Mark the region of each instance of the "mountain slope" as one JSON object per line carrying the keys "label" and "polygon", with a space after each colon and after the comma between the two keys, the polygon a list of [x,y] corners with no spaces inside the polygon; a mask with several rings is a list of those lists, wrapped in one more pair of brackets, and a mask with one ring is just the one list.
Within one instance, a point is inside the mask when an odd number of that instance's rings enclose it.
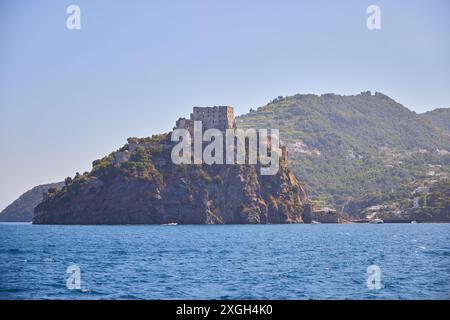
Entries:
{"label": "mountain slope", "polygon": [[450,108],[439,108],[434,110],[426,112],[420,115],[421,116],[427,119],[434,125],[449,135],[449,140],[450,138]]}
{"label": "mountain slope", "polygon": [[236,119],[237,126],[243,128],[279,128],[281,139],[288,147],[291,166],[298,177],[308,185],[311,196],[321,203],[343,206],[352,199],[361,197],[372,192],[387,192],[413,182],[416,178],[425,174],[429,163],[449,166],[449,156],[437,154],[436,150],[450,150],[450,139],[427,119],[415,113],[383,94],[364,92],[358,95],[346,96],[327,94],[321,96],[309,94],[277,98],[265,106],[241,116]]}
{"label": "mountain slope", "polygon": [[33,211],[36,206],[41,202],[43,198],[43,194],[52,188],[61,189],[65,182],[59,182],[57,183],[53,183],[36,186],[23,194],[17,199],[4,209],[0,214],[0,222],[31,222],[33,218]]}

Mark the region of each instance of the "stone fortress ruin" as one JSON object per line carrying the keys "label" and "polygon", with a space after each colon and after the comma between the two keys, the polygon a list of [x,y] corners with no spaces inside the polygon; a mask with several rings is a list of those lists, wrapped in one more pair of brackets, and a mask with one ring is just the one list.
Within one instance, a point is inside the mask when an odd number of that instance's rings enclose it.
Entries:
{"label": "stone fortress ruin", "polygon": [[[260,137],[261,129],[266,137],[268,131],[264,128],[257,128],[247,131],[236,127],[234,116],[234,109],[230,106],[214,106],[212,107],[194,107],[189,119],[183,118],[179,118],[176,122],[173,133],[179,130],[187,130],[189,136],[185,136],[177,132],[174,137],[172,133],[172,141],[178,141],[182,136],[191,142],[198,143],[202,148],[193,148],[194,152],[194,163],[199,163],[195,159],[201,159],[201,151],[205,146],[205,141],[210,141],[210,136],[205,140],[197,135],[202,135],[211,129],[220,130],[222,133],[218,136],[214,136],[213,145],[217,147],[224,144],[224,151],[234,150],[237,146],[236,153],[245,155],[238,162],[247,162],[251,164],[256,164],[259,158],[261,164],[266,160],[261,161],[261,157],[266,157],[259,153],[267,154],[262,150],[267,150],[270,159],[269,163],[276,161],[278,164],[280,156],[283,162],[287,162],[287,147],[278,145],[280,141],[278,129],[270,129],[270,141]],[[224,159],[221,153],[218,158],[214,158],[214,163],[222,164]],[[249,152],[255,156],[250,160],[249,155],[246,155],[249,151],[251,147],[253,149]],[[187,161],[191,159],[189,155],[184,159],[179,161]],[[175,155],[180,154],[177,146],[173,149],[176,150]],[[202,130],[197,133],[196,130]],[[228,157],[226,157],[228,165]],[[260,148],[264,146],[265,149]],[[190,149],[190,147],[184,146]],[[177,145],[182,146],[182,144]]]}
{"label": "stone fortress ruin", "polygon": [[217,129],[225,131],[227,129],[235,129],[236,127],[234,117],[234,111],[233,107],[229,106],[214,106],[210,107],[193,107],[193,111],[190,115],[189,119],[184,118],[180,118],[176,121],[176,125],[173,129],[186,129],[190,131],[192,130],[194,125],[194,121],[202,121],[202,125],[204,130],[211,129]]}

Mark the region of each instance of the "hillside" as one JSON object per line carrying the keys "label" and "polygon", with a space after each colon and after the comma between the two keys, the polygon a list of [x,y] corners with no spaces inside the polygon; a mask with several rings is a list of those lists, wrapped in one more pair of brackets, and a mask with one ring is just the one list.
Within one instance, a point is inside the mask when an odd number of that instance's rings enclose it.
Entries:
{"label": "hillside", "polygon": [[57,183],[53,183],[41,185],[37,186],[26,192],[4,209],[0,214],[0,222],[31,222],[33,217],[33,211],[36,206],[41,202],[43,198],[43,194],[52,188],[60,189],[64,184],[62,181]]}
{"label": "hillside", "polygon": [[318,204],[335,206],[339,209],[345,207],[349,202],[375,192],[380,193],[391,192],[410,184],[427,172],[429,164],[442,165],[444,171],[448,171],[450,164],[450,155],[446,154],[446,150],[450,150],[450,139],[428,119],[411,111],[384,94],[364,92],[358,95],[346,96],[332,94],[316,95],[308,94],[285,97],[279,97],[266,105],[241,116],[236,119],[237,126],[243,128],[279,128],[282,141],[288,146],[290,162],[294,172],[300,180],[305,181],[311,196]]}
{"label": "hillside", "polygon": [[434,125],[445,132],[447,134],[450,140],[450,108],[439,108],[434,110],[426,112],[420,115],[421,116],[427,119]]}
{"label": "hillside", "polygon": [[[441,180],[435,176],[430,174],[417,180],[413,183],[398,189],[393,192],[377,193],[373,193],[349,203],[347,207],[347,212],[355,218],[362,219],[369,219],[379,218],[387,222],[393,221],[397,222],[414,220],[420,222],[450,222],[450,181],[447,174]],[[435,172],[434,170],[428,173]]]}
{"label": "hillside", "polygon": [[436,217],[436,216],[440,217],[443,221],[450,222],[450,179],[440,182],[430,187],[429,192],[425,195],[420,197],[418,203],[419,208],[417,208],[417,217],[420,218],[424,217],[427,218],[431,216]]}

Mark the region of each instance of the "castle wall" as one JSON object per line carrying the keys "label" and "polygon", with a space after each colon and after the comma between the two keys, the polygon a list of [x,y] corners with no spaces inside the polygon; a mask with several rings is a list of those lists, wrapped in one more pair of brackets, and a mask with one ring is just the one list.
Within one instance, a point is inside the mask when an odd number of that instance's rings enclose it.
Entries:
{"label": "castle wall", "polygon": [[203,129],[209,129],[214,128],[222,130],[230,129],[235,128],[234,117],[234,112],[232,107],[226,106],[216,106],[212,107],[194,107],[193,112],[190,119],[193,121],[202,121]]}

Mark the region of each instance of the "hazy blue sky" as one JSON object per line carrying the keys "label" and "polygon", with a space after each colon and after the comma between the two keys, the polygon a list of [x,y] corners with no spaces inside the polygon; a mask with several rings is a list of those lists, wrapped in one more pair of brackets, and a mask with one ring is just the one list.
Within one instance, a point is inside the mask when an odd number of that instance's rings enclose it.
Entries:
{"label": "hazy blue sky", "polygon": [[[193,105],[233,105],[237,114],[262,105],[276,96],[300,93],[326,93],[355,94],[365,90],[382,91],[417,112],[450,105],[450,0],[422,1],[263,1],[259,0],[161,1],[102,1],[96,0],[46,1],[0,0],[0,210],[26,190],[38,184],[57,181],[90,169],[92,161],[123,145],[129,136],[145,136],[169,130],[178,116],[187,116]],[[382,31],[369,31],[366,27],[366,9],[371,3],[381,6]],[[81,30],[66,29],[66,7],[75,3],[81,7]]]}

